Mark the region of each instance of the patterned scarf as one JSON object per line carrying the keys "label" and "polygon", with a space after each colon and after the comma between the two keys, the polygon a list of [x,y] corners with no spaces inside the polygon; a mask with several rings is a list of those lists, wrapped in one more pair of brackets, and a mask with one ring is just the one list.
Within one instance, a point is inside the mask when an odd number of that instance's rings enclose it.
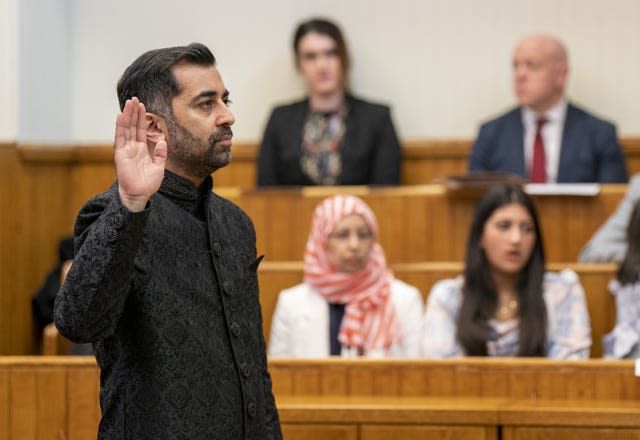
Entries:
{"label": "patterned scarf", "polygon": [[302,152],[300,161],[302,170],[315,184],[324,185],[338,185],[342,167],[339,149],[345,130],[345,123],[346,107],[343,106],[339,111],[327,113],[319,112],[309,112],[303,130]]}
{"label": "patterned scarf", "polygon": [[[317,206],[313,216],[311,230],[306,246],[304,260],[304,280],[318,291],[330,303],[346,304],[338,338],[342,347],[355,348],[362,353],[369,349],[387,349],[402,338],[394,304],[390,300],[390,287],[393,275],[387,267],[383,249],[377,241],[378,227],[374,214],[362,200],[353,196],[337,195],[326,199]],[[330,264],[327,253],[327,241],[335,226],[342,218],[356,213],[364,219],[374,236],[374,241],[367,266],[362,270],[353,274],[338,272]]]}

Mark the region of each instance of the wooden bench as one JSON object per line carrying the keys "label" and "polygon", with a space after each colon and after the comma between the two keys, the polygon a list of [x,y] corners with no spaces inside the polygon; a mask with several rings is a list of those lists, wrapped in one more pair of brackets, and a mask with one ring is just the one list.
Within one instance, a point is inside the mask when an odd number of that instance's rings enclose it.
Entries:
{"label": "wooden bench", "polygon": [[338,359],[309,361],[295,360],[271,360],[270,367],[284,435],[289,440],[339,438],[352,440],[439,439],[573,439],[580,440],[640,438],[640,379],[633,376],[633,361],[561,361],[514,359],[477,359],[467,358],[450,361],[346,361]]}
{"label": "wooden bench", "polygon": [[[640,379],[633,374],[634,361],[554,361],[542,359],[515,359],[465,358],[454,360],[354,360],[336,359],[314,360],[271,359],[269,365],[285,440],[318,440],[322,439],[375,440],[459,439],[516,440],[550,439],[605,440],[640,438]],[[92,357],[0,357],[0,440],[68,439],[73,440],[95,439],[100,413],[98,400],[99,371]]]}

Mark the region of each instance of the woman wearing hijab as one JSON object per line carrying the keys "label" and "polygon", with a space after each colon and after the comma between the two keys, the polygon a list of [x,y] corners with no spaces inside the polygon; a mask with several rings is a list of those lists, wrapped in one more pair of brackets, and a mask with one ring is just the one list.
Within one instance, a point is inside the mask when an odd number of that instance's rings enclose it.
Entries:
{"label": "woman wearing hijab", "polygon": [[338,195],[326,199],[316,207],[304,256],[304,282],[280,293],[272,321],[268,352],[271,356],[294,357],[358,356],[383,357],[387,356],[418,357],[421,334],[422,306],[421,295],[417,289],[395,278],[387,266],[383,250],[378,241],[378,226],[373,211],[360,199],[353,196]]}

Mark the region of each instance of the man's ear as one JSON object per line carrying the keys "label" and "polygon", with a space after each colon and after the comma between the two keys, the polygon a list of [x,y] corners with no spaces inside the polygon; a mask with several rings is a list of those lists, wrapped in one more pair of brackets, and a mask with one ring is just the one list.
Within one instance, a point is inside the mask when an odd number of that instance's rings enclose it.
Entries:
{"label": "man's ear", "polygon": [[147,137],[148,142],[153,143],[153,145],[162,140],[167,141],[167,135],[166,124],[165,119],[155,114],[147,112],[145,118]]}

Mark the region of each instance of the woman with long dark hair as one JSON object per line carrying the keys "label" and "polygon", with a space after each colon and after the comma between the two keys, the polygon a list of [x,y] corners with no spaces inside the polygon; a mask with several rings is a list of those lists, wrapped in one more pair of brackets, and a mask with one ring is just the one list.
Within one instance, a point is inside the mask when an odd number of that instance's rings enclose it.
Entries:
{"label": "woman with long dark hair", "polygon": [[294,34],[293,49],[296,67],[306,85],[306,97],[293,103],[276,107],[270,116],[259,151],[257,171],[257,182],[259,186],[337,185],[394,185],[399,183],[400,177],[401,151],[388,106],[368,102],[352,95],[348,90],[348,76],[350,61],[346,43],[341,31],[335,23],[321,18],[312,18],[299,24]]}
{"label": "woman with long dark hair", "polygon": [[570,270],[554,273],[546,272],[541,232],[537,214],[531,198],[518,185],[500,184],[491,188],[477,204],[467,244],[464,276],[438,282],[433,288],[428,298],[423,339],[423,354],[428,357],[477,356],[546,356],[554,358],[588,358],[591,344],[590,322],[583,291],[576,273]]}
{"label": "woman with long dark hair", "polygon": [[616,324],[612,332],[603,337],[604,356],[608,358],[640,358],[640,200],[633,207],[633,208],[626,232],[626,239],[627,251],[619,267],[616,278],[609,285],[610,292],[615,296],[616,306]]}

